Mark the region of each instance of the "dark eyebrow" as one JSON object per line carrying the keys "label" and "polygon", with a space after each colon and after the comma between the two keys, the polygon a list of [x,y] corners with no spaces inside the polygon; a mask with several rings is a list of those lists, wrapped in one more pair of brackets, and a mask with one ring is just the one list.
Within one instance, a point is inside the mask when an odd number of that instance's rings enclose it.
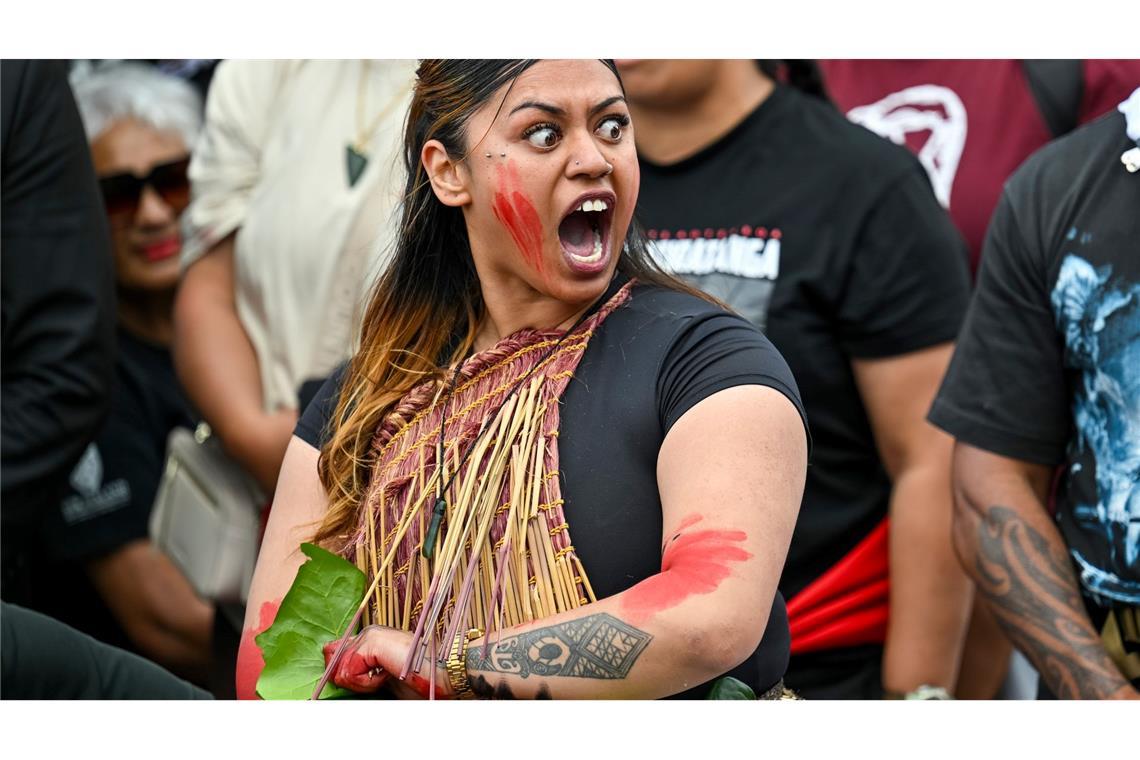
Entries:
{"label": "dark eyebrow", "polygon": [[626,99],[624,96],[618,95],[606,99],[595,106],[590,110],[589,115],[592,116],[618,102],[626,103]]}
{"label": "dark eyebrow", "polygon": [[524,101],[510,111],[509,115],[513,115],[514,113],[528,108],[532,108],[544,111],[556,116],[565,116],[565,111],[558,107],[548,104],[536,101]]}
{"label": "dark eyebrow", "polygon": [[[509,113],[510,116],[521,110],[532,108],[546,112],[563,118],[566,114],[565,110],[553,105],[537,101],[524,101],[512,109]],[[606,99],[590,109],[589,115],[592,116],[618,102],[626,102],[625,96],[617,95]]]}

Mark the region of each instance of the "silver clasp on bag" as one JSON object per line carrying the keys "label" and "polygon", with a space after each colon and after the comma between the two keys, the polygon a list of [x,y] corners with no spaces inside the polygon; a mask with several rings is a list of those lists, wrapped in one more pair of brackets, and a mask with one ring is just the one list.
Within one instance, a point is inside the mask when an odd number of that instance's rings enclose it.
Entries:
{"label": "silver clasp on bag", "polygon": [[194,439],[199,444],[203,444],[212,435],[212,431],[208,423],[204,421],[199,422],[194,431]]}

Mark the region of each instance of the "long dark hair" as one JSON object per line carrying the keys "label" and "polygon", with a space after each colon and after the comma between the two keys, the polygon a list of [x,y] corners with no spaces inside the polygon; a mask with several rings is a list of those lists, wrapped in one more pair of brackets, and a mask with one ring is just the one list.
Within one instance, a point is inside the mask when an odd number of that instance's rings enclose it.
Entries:
{"label": "long dark hair", "polygon": [[[316,537],[319,542],[339,538],[355,524],[355,512],[368,482],[374,457],[371,447],[373,434],[390,410],[418,383],[443,374],[437,363],[448,350],[447,364],[462,360],[472,348],[484,307],[462,210],[442,204],[435,196],[421,161],[422,148],[430,139],[438,140],[451,156],[464,160],[479,136],[465,134],[470,119],[495,93],[537,62],[533,60],[422,60],[417,70],[415,88],[404,131],[403,161],[407,176],[400,226],[391,262],[374,286],[363,318],[359,349],[350,362],[343,379],[330,438],[322,450],[317,469],[329,499],[329,509]],[[630,228],[616,269],[627,277],[708,298],[693,288],[664,272],[648,254],[646,237],[635,221]],[[616,66],[608,59],[605,63],[622,85]]]}

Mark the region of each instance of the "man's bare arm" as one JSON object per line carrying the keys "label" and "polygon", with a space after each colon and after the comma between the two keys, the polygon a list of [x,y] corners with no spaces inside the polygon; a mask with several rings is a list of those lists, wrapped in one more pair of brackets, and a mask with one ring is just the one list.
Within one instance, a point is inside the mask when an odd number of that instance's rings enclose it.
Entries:
{"label": "man's bare arm", "polygon": [[890,504],[890,617],[883,660],[883,686],[888,692],[906,693],[925,683],[953,690],[956,683],[973,593],[970,582],[957,563],[949,537],[953,509],[950,482],[951,439],[924,419],[949,362],[953,346],[948,343],[899,356],[852,362],[855,378],[868,415],[883,464],[893,483]]}

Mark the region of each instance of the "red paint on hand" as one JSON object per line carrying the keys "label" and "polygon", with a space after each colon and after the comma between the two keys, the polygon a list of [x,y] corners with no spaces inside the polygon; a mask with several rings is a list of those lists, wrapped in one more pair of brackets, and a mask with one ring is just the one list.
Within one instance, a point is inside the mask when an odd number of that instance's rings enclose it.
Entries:
{"label": "red paint on hand", "polygon": [[528,198],[521,190],[521,182],[514,162],[510,162],[505,166],[497,167],[499,186],[494,196],[492,210],[497,220],[506,227],[514,242],[526,262],[539,273],[543,273],[542,247],[543,241],[543,226],[536,210]]}
{"label": "red paint on hand", "polygon": [[258,699],[256,684],[265,664],[261,650],[255,642],[255,637],[271,626],[277,614],[281,600],[264,602],[259,612],[259,623],[255,628],[248,628],[243,632],[238,653],[235,675],[236,698],[241,699]]}
{"label": "red paint on hand", "polygon": [[[332,679],[337,686],[361,693],[373,692],[380,688],[388,678],[388,674],[379,664],[377,657],[360,653],[360,637],[352,637],[355,641],[350,641],[334,671]],[[323,649],[326,665],[335,654],[341,640],[337,639],[325,645]]]}
{"label": "red paint on hand", "polygon": [[748,536],[742,531],[708,530],[687,533],[683,532],[704,518],[699,515],[691,515],[683,521],[672,538],[667,541],[663,554],[661,573],[650,577],[626,591],[622,597],[622,607],[632,624],[643,622],[657,613],[676,606],[691,596],[710,593],[718,588],[721,582],[731,574],[730,563],[750,559],[753,555],[735,544],[745,541]]}

